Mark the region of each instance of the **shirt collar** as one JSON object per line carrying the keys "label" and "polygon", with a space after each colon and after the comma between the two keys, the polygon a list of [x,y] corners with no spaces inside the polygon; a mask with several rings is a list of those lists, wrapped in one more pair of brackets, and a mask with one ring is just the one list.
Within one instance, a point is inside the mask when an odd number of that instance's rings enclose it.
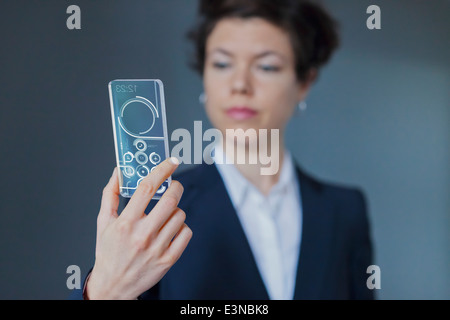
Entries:
{"label": "shirt collar", "polygon": [[[220,159],[222,161],[214,161],[217,168],[227,188],[226,188],[233,203],[238,206],[241,206],[245,198],[247,192],[251,191],[256,192],[262,195],[258,189],[243,176],[233,164],[227,164],[225,160],[226,155],[224,154],[223,150],[220,146],[216,145],[214,149],[214,153],[213,160]],[[292,157],[289,151],[285,149],[283,162],[278,182],[273,186],[268,196],[267,197],[269,198],[274,195],[278,195],[286,192],[287,188],[295,183],[295,169]]]}

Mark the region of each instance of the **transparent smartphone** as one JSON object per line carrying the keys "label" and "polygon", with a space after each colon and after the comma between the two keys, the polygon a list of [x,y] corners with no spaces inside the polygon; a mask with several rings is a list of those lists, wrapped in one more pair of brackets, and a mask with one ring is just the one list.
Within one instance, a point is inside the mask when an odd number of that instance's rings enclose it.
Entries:
{"label": "transparent smartphone", "polygon": [[[160,80],[136,80],[127,79],[123,80],[114,80],[109,83],[109,91],[117,166],[120,168],[119,180],[120,194],[124,197],[131,198],[139,184],[158,164],[169,156],[168,137],[164,99],[163,84]],[[171,177],[169,177],[156,192],[153,199],[159,199],[171,183]]]}

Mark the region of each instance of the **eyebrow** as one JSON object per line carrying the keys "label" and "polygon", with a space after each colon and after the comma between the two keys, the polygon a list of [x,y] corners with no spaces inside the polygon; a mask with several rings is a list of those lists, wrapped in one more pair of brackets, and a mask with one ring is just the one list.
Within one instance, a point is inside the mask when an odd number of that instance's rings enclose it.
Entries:
{"label": "eyebrow", "polygon": [[[259,59],[269,55],[275,55],[282,59],[284,61],[287,59],[280,53],[275,51],[269,50],[267,50],[257,54],[255,58]],[[232,53],[225,49],[221,48],[216,48],[211,51],[211,54],[217,52],[217,53],[221,53],[231,57],[235,56]]]}

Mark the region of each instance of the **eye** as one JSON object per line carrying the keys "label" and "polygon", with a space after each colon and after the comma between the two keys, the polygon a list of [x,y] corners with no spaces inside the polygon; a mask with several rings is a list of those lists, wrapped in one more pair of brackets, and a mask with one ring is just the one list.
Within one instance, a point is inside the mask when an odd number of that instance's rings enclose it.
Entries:
{"label": "eye", "polygon": [[213,63],[213,67],[217,69],[225,69],[229,67],[230,65],[230,63],[224,62],[220,62],[218,61]]}
{"label": "eye", "polygon": [[267,64],[262,64],[258,66],[262,71],[269,72],[276,72],[280,71],[281,68],[279,66]]}

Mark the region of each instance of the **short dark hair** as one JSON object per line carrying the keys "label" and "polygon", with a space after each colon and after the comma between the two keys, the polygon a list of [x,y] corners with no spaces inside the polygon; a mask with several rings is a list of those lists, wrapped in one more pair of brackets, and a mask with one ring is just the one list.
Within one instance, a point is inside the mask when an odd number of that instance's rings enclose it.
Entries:
{"label": "short dark hair", "polygon": [[199,12],[196,25],[188,32],[188,38],[194,43],[195,51],[191,65],[198,73],[203,74],[206,52],[206,40],[220,19],[233,17],[244,18],[260,17],[266,20],[288,32],[290,36],[296,60],[296,77],[301,81],[308,79],[309,72],[313,69],[317,70],[327,62],[339,44],[339,38],[337,30],[339,24],[327,12],[324,8],[315,1],[306,0],[199,0]]}

